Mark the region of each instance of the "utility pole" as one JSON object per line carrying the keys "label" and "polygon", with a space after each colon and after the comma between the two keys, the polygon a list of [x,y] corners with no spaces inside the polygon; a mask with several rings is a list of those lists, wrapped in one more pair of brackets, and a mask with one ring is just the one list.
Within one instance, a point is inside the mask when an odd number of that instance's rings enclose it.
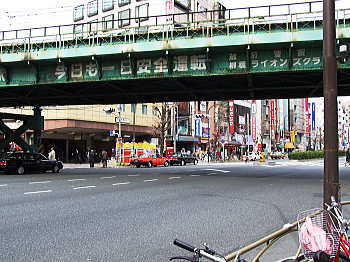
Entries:
{"label": "utility pole", "polygon": [[340,194],[338,156],[338,127],[337,92],[337,73],[336,50],[335,10],[335,0],[323,0],[323,57],[324,61],[323,78],[324,108],[324,141],[325,146],[324,165],[324,203],[331,203],[331,196],[335,197],[336,201],[340,201]]}

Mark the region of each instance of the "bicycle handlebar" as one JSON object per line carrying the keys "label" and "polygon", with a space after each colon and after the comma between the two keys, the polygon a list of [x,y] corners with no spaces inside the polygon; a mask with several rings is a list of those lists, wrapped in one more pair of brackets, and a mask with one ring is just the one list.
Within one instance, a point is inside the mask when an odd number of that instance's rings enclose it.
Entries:
{"label": "bicycle handlebar", "polygon": [[187,243],[177,239],[175,239],[173,243],[178,246],[188,251],[195,253],[196,249],[195,247]]}

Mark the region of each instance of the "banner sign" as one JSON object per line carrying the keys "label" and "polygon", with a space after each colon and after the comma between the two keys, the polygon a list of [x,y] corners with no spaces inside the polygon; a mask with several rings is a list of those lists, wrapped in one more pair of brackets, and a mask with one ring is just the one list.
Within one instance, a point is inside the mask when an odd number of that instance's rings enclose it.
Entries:
{"label": "banner sign", "polygon": [[305,119],[306,119],[305,123],[306,127],[305,125],[305,131],[307,134],[310,133],[310,117],[309,113],[308,98],[305,98]]}
{"label": "banner sign", "polygon": [[202,136],[201,130],[202,131],[201,123],[201,119],[195,119],[195,136],[200,137]]}
{"label": "banner sign", "polygon": [[314,131],[316,130],[315,125],[315,113],[316,107],[314,102],[310,105],[312,105],[312,115],[311,113],[312,119],[312,130]]}
{"label": "banner sign", "polygon": [[230,134],[234,134],[235,130],[234,123],[234,100],[230,100],[229,103],[229,130]]}
{"label": "banner sign", "polygon": [[272,100],[274,99],[270,100],[270,124],[271,130],[274,130],[275,128],[275,109],[274,100]]}
{"label": "banner sign", "polygon": [[254,143],[256,140],[256,100],[253,100],[252,103],[252,139]]}

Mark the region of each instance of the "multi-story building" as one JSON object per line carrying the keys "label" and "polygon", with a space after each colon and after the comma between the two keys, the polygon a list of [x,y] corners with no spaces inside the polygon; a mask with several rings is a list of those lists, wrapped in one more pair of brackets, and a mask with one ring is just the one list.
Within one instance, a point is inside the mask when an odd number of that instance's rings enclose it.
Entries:
{"label": "multi-story building", "polygon": [[[155,142],[156,134],[154,125],[159,118],[153,109],[157,104],[147,104],[143,104],[113,105],[70,106],[44,107],[42,113],[44,117],[44,130],[42,136],[42,143],[44,147],[44,153],[53,145],[55,146],[59,159],[66,161],[72,161],[75,156],[73,153],[77,148],[83,157],[87,149],[92,147],[98,151],[105,149],[110,153],[115,146],[115,141],[119,131],[119,115],[118,111],[120,107],[121,136],[124,142],[141,142],[145,141],[150,142]],[[20,109],[14,109],[2,108],[1,111],[5,112],[21,114],[33,114],[31,109],[26,108]],[[30,132],[25,134],[27,142],[31,142],[32,136]],[[22,123],[10,123],[12,129],[17,128]],[[111,108],[115,111],[111,114],[105,113]]]}
{"label": "multi-story building", "polygon": [[[206,20],[209,15],[205,12],[216,7],[224,8],[221,4],[217,3],[213,0],[165,0],[161,1],[143,0],[89,0],[75,7],[73,11],[73,20],[76,25],[76,31],[78,32],[83,30],[81,23],[91,23],[89,31],[96,31],[101,28],[105,31],[126,27],[142,27],[151,24],[156,24],[160,25],[165,24],[173,24],[186,23],[190,21],[190,16],[187,14],[192,11],[201,13],[196,14],[196,20]],[[118,20],[118,24],[114,24],[114,20]],[[102,24],[102,28],[97,27]],[[162,16],[156,18],[154,16]],[[97,22],[103,22],[98,24]]]}

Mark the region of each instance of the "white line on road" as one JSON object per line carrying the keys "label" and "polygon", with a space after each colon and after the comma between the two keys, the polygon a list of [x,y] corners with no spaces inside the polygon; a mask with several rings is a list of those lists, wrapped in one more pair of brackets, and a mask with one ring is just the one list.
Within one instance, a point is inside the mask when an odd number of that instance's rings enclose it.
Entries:
{"label": "white line on road", "polygon": [[29,192],[25,192],[24,195],[31,194],[36,194],[45,193],[49,193],[53,191],[51,190],[47,190],[45,191],[41,191]]}
{"label": "white line on road", "polygon": [[144,180],[144,182],[150,182],[160,180],[158,179],[153,179],[149,180]]}
{"label": "white line on road", "polygon": [[211,171],[215,171],[224,173],[228,173],[232,171],[230,171],[217,169],[216,169],[205,169],[203,170]]}
{"label": "white line on road", "polygon": [[0,187],[5,187],[9,185],[6,184],[1,184]]}
{"label": "white line on road", "polygon": [[121,182],[123,183],[118,183],[112,184],[113,186],[122,185],[130,184],[130,182]]}
{"label": "white line on road", "polygon": [[112,176],[108,177],[100,177],[100,179],[109,179],[117,177],[115,176]]}
{"label": "white line on road", "polygon": [[70,180],[66,180],[69,182],[80,181],[84,181],[87,179],[72,179]]}
{"label": "white line on road", "polygon": [[82,189],[95,188],[97,186],[84,186],[82,187],[76,187],[72,188],[75,190],[80,189]]}
{"label": "white line on road", "polygon": [[209,176],[210,175],[215,175],[217,173],[208,173],[207,175]]}
{"label": "white line on road", "polygon": [[140,175],[137,174],[135,175],[128,175],[128,177],[136,177]]}
{"label": "white line on road", "polygon": [[170,177],[167,179],[180,179],[182,177]]}
{"label": "white line on road", "polygon": [[201,175],[191,175],[189,176],[195,177],[199,177]]}
{"label": "white line on road", "polygon": [[52,182],[53,181],[39,181],[35,182],[29,182],[29,184],[44,184]]}

